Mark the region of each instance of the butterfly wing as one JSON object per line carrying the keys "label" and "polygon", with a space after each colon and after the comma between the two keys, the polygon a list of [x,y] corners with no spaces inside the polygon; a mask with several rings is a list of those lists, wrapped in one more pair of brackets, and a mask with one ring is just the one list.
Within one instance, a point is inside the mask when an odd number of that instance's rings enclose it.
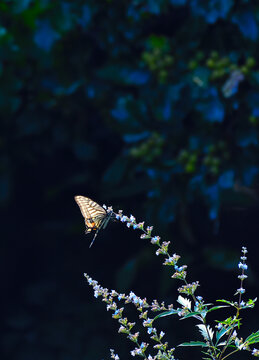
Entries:
{"label": "butterfly wing", "polygon": [[96,230],[101,224],[104,218],[106,217],[107,213],[105,209],[89,198],[82,196],[75,196],[75,200],[77,203],[81,211],[82,215],[84,218],[86,226],[86,230],[87,232],[91,232],[92,230]]}

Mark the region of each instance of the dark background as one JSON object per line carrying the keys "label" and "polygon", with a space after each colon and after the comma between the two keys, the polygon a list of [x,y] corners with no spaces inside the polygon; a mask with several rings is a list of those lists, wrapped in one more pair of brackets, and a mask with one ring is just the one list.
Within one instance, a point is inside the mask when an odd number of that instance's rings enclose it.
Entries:
{"label": "dark background", "polygon": [[[259,222],[258,183],[259,75],[257,62],[259,5],[250,0],[199,0],[75,1],[22,0],[18,1],[0,1],[0,102],[1,110],[0,133],[0,171],[1,233],[2,314],[1,359],[34,360],[109,359],[109,348],[113,348],[125,359],[130,358],[129,352],[134,346],[121,334],[117,334],[118,325],[101,301],[95,299],[83,276],[85,271],[105,287],[128,293],[132,290],[139,296],[175,304],[180,283],[170,278],[170,271],[162,265],[163,259],[155,255],[155,247],[119,222],[110,223],[107,229],[99,234],[94,246],[89,250],[90,236],[85,236],[83,219],[73,197],[80,194],[135,216],[138,220],[154,226],[154,234],[172,242],[171,252],[180,254],[182,263],[188,265],[189,281],[200,281],[198,292],[208,303],[223,298],[231,299],[239,286],[237,266],[242,245],[248,247],[248,277],[244,299],[255,298],[259,294],[258,238]],[[182,322],[172,317],[161,319],[157,326],[166,331],[166,339],[172,348],[180,342],[199,339],[193,320]],[[258,308],[244,312],[240,336],[245,337],[258,329]],[[181,348],[177,353],[178,358],[201,358],[198,349],[193,353]],[[136,313],[130,307],[128,319],[136,319]],[[214,316],[221,319],[228,315],[218,313]],[[238,358],[248,358],[249,354],[244,352]]]}

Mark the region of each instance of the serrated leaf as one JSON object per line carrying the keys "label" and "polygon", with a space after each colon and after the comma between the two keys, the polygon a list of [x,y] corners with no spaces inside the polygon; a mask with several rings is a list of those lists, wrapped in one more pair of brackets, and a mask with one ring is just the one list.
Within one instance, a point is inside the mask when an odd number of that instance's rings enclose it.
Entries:
{"label": "serrated leaf", "polygon": [[199,329],[200,332],[205,340],[212,340],[213,338],[214,332],[210,327],[209,325],[205,326],[204,324],[198,324],[200,325],[196,325]]}
{"label": "serrated leaf", "polygon": [[177,345],[180,346],[195,346],[208,347],[208,345],[206,343],[198,341],[190,341],[192,342],[187,342]]}
{"label": "serrated leaf", "polygon": [[172,315],[177,314],[178,314],[179,310],[172,309],[172,310],[161,313],[156,316],[153,320],[155,320],[159,318]]}
{"label": "serrated leaf", "polygon": [[179,295],[177,301],[180,304],[184,307],[190,309],[191,309],[191,301],[189,299],[182,297],[184,296]]}

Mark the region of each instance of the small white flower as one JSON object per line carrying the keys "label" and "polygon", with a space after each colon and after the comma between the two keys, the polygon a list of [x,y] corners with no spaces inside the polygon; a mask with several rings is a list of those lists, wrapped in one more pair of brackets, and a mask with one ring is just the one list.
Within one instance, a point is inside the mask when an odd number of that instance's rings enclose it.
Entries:
{"label": "small white flower", "polygon": [[162,338],[165,334],[162,330],[160,333],[160,339],[162,339]]}
{"label": "small white flower", "polygon": [[246,247],[242,247],[242,251],[244,255],[245,254],[248,252]]}
{"label": "small white flower", "polygon": [[245,264],[241,262],[238,264],[238,266],[239,268],[245,270],[249,269],[247,268],[249,267]]}
{"label": "small white flower", "polygon": [[155,236],[151,238],[151,243],[154,244],[158,244],[160,240],[160,237],[159,236]]}
{"label": "small white flower", "polygon": [[111,354],[111,358],[115,360],[120,360],[119,356],[116,354],[114,353],[116,352],[112,349],[110,349]]}
{"label": "small white flower", "polygon": [[235,339],[237,337],[237,333],[235,329],[234,331],[231,337],[233,338],[231,339]]}
{"label": "small white flower", "polygon": [[153,320],[149,318],[148,319],[143,321],[143,326],[146,327],[151,327]]}
{"label": "small white flower", "polygon": [[129,297],[131,300],[136,297],[135,293],[131,291],[129,295]]}
{"label": "small white flower", "polygon": [[130,221],[133,222],[136,220],[134,216],[132,215],[130,215]]}
{"label": "small white flower", "polygon": [[255,348],[254,348],[252,352],[252,355],[257,356],[259,356],[259,350]]}
{"label": "small white flower", "polygon": [[245,292],[245,289],[241,288],[239,288],[238,290],[237,288],[237,293],[242,294],[246,293]]}

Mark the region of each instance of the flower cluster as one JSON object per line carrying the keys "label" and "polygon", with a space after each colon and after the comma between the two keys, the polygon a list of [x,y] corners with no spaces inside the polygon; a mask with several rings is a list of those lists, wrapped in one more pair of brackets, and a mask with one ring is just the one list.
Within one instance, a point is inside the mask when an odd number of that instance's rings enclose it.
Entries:
{"label": "flower cluster", "polygon": [[111,355],[111,359],[118,360],[120,360],[119,356],[116,354],[115,355],[115,351],[112,349],[110,349]]}
{"label": "flower cluster", "polygon": [[[238,267],[242,271],[238,277],[241,283],[235,294],[238,295],[238,301],[218,300],[224,304],[221,306],[211,306],[214,304],[206,304],[201,296],[196,295],[196,291],[199,286],[199,281],[187,282],[187,265],[178,265],[180,256],[174,253],[170,255],[168,250],[170,242],[161,241],[160,237],[156,235],[152,236],[153,226],[145,226],[143,222],[138,223],[133,215],[125,216],[121,210],[117,214],[113,213],[116,218],[125,224],[129,228],[142,231],[140,239],[149,239],[152,245],[157,246],[156,255],[161,255],[165,257],[163,265],[170,266],[173,270],[171,277],[182,281],[184,283],[178,289],[179,295],[177,301],[181,306],[175,309],[173,305],[166,306],[163,301],[161,304],[156,299],[149,303],[146,298],[140,298],[132,291],[128,294],[124,294],[101,287],[98,283],[86,274],[85,275],[88,282],[93,288],[95,297],[101,297],[106,304],[107,311],[112,311],[112,317],[118,321],[119,325],[119,333],[126,334],[127,338],[134,343],[134,349],[130,351],[132,357],[139,356],[147,360],[174,360],[174,348],[170,348],[167,342],[163,341],[165,333],[157,330],[155,323],[160,317],[177,315],[182,319],[193,317],[200,322],[197,326],[204,341],[184,343],[179,346],[201,346],[208,359],[222,359],[242,350],[250,351],[255,356],[259,356],[259,352],[256,348],[250,349],[251,344],[259,343],[259,332],[253,333],[245,339],[238,337],[237,331],[241,327],[240,311],[246,308],[253,308],[257,299],[246,301],[242,300],[242,296],[245,292],[244,285],[244,280],[248,277],[245,273],[248,268],[246,263],[247,257],[247,251],[246,247],[242,247],[242,253]],[[125,310],[124,305],[131,304],[137,309],[141,323],[153,345],[141,340],[141,335],[138,331],[134,333],[135,322],[130,322],[125,315]],[[236,308],[236,314],[220,321],[216,320],[215,331],[207,322],[207,314],[224,307],[230,306]],[[119,356],[111,349],[111,358],[115,360],[119,360]],[[150,315],[155,312],[159,313],[154,318]],[[149,351],[155,354],[146,354]],[[187,297],[182,297],[183,293]],[[124,306],[118,304],[122,302]]]}
{"label": "flower cluster", "polygon": [[241,295],[245,293],[245,289],[243,287],[243,283],[244,281],[247,277],[247,275],[245,275],[245,271],[249,268],[248,267],[246,263],[247,257],[246,255],[247,253],[248,252],[246,247],[242,247],[242,255],[240,259],[241,260],[238,265],[239,269],[243,270],[242,271],[241,275],[238,276],[238,277],[241,281],[241,285],[239,289],[237,289],[236,294],[237,296],[239,293],[239,305],[241,302]]}
{"label": "flower cluster", "polygon": [[144,232],[140,236],[141,239],[150,239],[151,244],[157,246],[156,255],[162,255],[167,256],[163,264],[174,267],[174,273],[171,278],[176,278],[181,280],[185,280],[187,274],[186,270],[188,265],[183,265],[180,267],[177,266],[178,261],[181,257],[177,254],[169,255],[168,248],[170,244],[170,241],[165,242],[165,241],[161,243],[161,237],[156,235],[152,236],[153,226],[147,226],[145,229],[144,222],[138,223],[133,215],[130,215],[130,217],[123,215],[122,210],[119,210],[117,214],[115,214],[117,220],[119,220],[124,223],[126,223],[126,226],[135,230],[138,229]]}
{"label": "flower cluster", "polygon": [[259,349],[254,348],[252,352],[252,355],[256,357],[259,357]]}
{"label": "flower cluster", "polygon": [[[161,358],[172,360],[174,359],[173,353],[175,349],[168,349],[168,343],[161,341],[165,334],[164,332],[158,333],[157,329],[153,325],[153,319],[148,317],[148,311],[171,311],[173,308],[173,304],[166,307],[164,303],[160,304],[155,299],[150,305],[146,299],[139,298],[132,290],[128,295],[124,294],[121,294],[114,290],[109,291],[107,288],[104,288],[98,284],[99,283],[86,274],[84,274],[88,282],[93,288],[95,297],[101,297],[106,304],[107,311],[113,311],[112,317],[118,320],[120,326],[118,332],[126,335],[136,346],[131,352],[131,356],[141,356],[148,360],[163,359]],[[135,325],[135,322],[129,322],[126,316],[124,316],[124,306],[118,306],[118,301],[122,300],[126,304],[132,304],[136,307],[140,314],[139,317],[142,321],[143,328],[146,328],[151,340],[155,342],[153,348],[157,353],[154,358],[150,354],[146,356],[146,351],[149,345],[148,343],[139,341],[139,332],[131,332]],[[111,349],[111,358],[116,360],[120,358]]]}
{"label": "flower cluster", "polygon": [[197,281],[195,282],[194,282],[190,284],[184,285],[179,288],[178,287],[178,292],[181,293],[183,293],[189,295],[194,295],[194,293],[199,285],[199,282]]}

